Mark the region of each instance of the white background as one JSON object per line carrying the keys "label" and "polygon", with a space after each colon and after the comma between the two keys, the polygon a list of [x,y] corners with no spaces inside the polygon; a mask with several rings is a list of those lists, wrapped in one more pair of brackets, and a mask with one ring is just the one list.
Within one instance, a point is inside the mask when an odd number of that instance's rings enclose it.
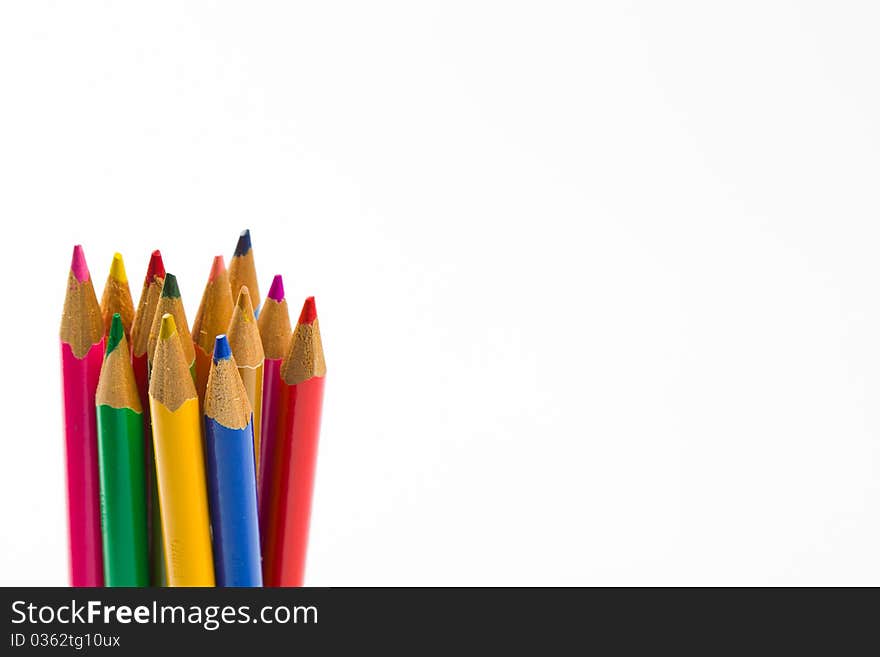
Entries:
{"label": "white background", "polygon": [[231,255],[239,230],[251,227],[263,297],[274,272],[284,273],[295,316],[304,295],[316,294],[329,369],[307,583],[314,585],[880,584],[880,231],[879,16],[874,3],[739,2],[170,3],[7,2],[0,9],[0,220],[3,224],[2,400],[0,584],[65,584],[67,579],[58,330],[71,246],[83,242],[99,295],[114,249],[123,252],[137,297],[150,250],[161,247],[168,270],[178,275],[191,321],[214,254]]}

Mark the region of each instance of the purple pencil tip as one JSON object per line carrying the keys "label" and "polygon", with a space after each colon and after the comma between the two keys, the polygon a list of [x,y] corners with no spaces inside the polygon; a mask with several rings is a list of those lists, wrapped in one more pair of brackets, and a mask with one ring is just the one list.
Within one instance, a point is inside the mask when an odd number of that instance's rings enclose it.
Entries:
{"label": "purple pencil tip", "polygon": [[268,298],[278,302],[284,300],[285,296],[282,275],[276,275],[273,279],[271,286],[268,293]]}

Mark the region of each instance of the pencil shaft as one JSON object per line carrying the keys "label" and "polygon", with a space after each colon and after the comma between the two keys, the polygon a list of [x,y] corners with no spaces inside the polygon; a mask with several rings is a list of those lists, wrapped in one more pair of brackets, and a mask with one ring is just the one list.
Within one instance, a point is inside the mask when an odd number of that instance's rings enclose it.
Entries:
{"label": "pencil shaft", "polygon": [[211,353],[206,353],[198,344],[194,344],[195,359],[191,367],[191,369],[196,387],[201,408],[204,408],[204,395],[210,370],[212,359]]}
{"label": "pencil shaft", "polygon": [[[140,400],[143,409],[149,408],[149,403],[148,390],[149,386],[148,371],[148,361],[146,353],[139,356],[132,354],[131,361]],[[143,418],[145,429],[149,424],[149,413],[143,413]]]}
{"label": "pencil shaft", "polygon": [[151,393],[150,398],[157,471],[157,479],[162,522],[167,581],[169,586],[214,586],[214,575],[210,540],[207,497],[203,454],[200,435],[198,401],[194,398],[186,400],[173,412],[156,400]]}
{"label": "pencil shaft", "polygon": [[278,524],[268,538],[269,549],[264,560],[264,579],[267,586],[303,586],[308,540],[324,385],[324,377],[313,377],[294,385],[282,384],[282,407],[279,438],[282,442],[278,451],[278,460],[281,464],[281,482],[277,492],[278,497],[277,514]]}
{"label": "pencil shaft", "polygon": [[143,414],[126,408],[115,408],[102,404],[97,407],[98,444],[101,493],[102,528],[105,584],[109,586],[126,586],[141,587],[149,584],[144,476]]}
{"label": "pencil shaft", "polygon": [[[156,483],[155,459],[152,438],[152,429],[149,412],[143,412],[143,421],[145,492],[148,544],[148,553],[150,565],[150,583],[154,586],[164,586],[165,582],[164,569],[164,559],[161,532],[161,521]],[[147,355],[146,352],[139,356],[132,353],[131,360],[142,408],[149,409],[148,389],[149,385],[149,368]]]}
{"label": "pencil shaft", "polygon": [[260,452],[259,457],[258,492],[261,538],[264,554],[266,550],[265,540],[269,530],[268,526],[276,516],[274,510],[277,505],[277,495],[274,491],[279,476],[272,472],[277,462],[276,451],[280,403],[279,398],[281,382],[280,373],[282,359],[266,359],[264,362],[263,375]]}
{"label": "pencil shaft", "polygon": [[232,586],[245,587],[262,585],[261,563],[258,525],[252,422],[243,429],[228,428],[209,417],[205,417],[205,428],[207,463],[207,478],[211,513],[216,580],[218,586]]}
{"label": "pencil shaft", "polygon": [[150,452],[151,458],[149,466],[149,470],[152,483],[149,493],[150,511],[149,509],[150,579],[151,586],[160,587],[167,587],[166,560],[162,527],[162,519],[154,448],[151,439]]}
{"label": "pencil shaft", "polygon": [[104,338],[93,345],[82,358],[76,358],[70,345],[62,340],[61,347],[67,479],[70,581],[72,586],[104,586],[99,491],[99,477],[95,404],[95,395],[103,359]]}

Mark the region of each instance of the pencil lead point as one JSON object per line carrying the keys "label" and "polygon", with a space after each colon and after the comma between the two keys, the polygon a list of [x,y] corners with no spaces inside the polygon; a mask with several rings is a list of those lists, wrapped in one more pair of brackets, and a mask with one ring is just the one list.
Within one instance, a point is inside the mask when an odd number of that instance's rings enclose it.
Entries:
{"label": "pencil lead point", "polygon": [[165,278],[165,272],[164,263],[160,251],[157,249],[152,252],[148,267],[146,277],[148,283],[154,278]]}
{"label": "pencil lead point", "polygon": [[110,267],[109,276],[120,283],[127,283],[127,277],[124,264],[124,261],[121,254],[117,252],[114,255]]}
{"label": "pencil lead point", "polygon": [[231,358],[231,349],[226,334],[220,334],[215,338],[215,342],[213,354],[214,363],[221,360],[227,360]]}
{"label": "pencil lead point", "polygon": [[223,256],[221,255],[216,255],[213,260],[211,270],[209,276],[209,282],[213,281],[220,275],[226,271],[226,268]]}
{"label": "pencil lead point", "polygon": [[248,312],[252,318],[253,316],[253,307],[248,288],[243,285],[240,290],[236,302],[236,306],[247,316]]}
{"label": "pencil lead point", "polygon": [[301,324],[312,324],[317,317],[314,296],[310,296],[305,300],[298,323]]}
{"label": "pencil lead point", "polygon": [[109,354],[115,350],[124,336],[124,330],[120,313],[114,313],[111,322],[106,348],[106,354]]}
{"label": "pencil lead point", "polygon": [[274,276],[271,286],[268,293],[268,298],[269,298],[277,302],[284,301],[285,295],[283,281],[281,274]]}
{"label": "pencil lead point", "polygon": [[71,264],[71,271],[80,283],[84,282],[90,279],[89,271],[86,262],[83,249],[81,245],[78,244],[74,246]]}
{"label": "pencil lead point", "polygon": [[162,298],[180,298],[180,293],[177,281],[176,276],[170,273],[166,273],[162,290]]}
{"label": "pencil lead point", "polygon": [[159,336],[159,340],[165,340],[177,334],[177,328],[173,316],[168,313],[164,313],[162,318]]}
{"label": "pencil lead point", "polygon": [[235,249],[234,256],[244,256],[251,250],[252,246],[250,233],[249,229],[245,229],[240,235]]}

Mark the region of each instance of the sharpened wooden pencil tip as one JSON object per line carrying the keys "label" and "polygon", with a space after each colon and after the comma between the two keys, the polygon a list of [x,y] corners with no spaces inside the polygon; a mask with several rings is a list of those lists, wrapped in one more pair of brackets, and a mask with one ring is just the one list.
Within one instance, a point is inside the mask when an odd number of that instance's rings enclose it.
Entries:
{"label": "sharpened wooden pencil tip", "polygon": [[[124,330],[122,317],[120,313],[114,313],[111,320],[106,349],[99,377],[95,400],[97,405],[120,409],[125,408],[139,414],[143,409],[133,371],[127,342]],[[140,426],[141,420],[136,424]],[[101,423],[99,419],[99,428]]]}
{"label": "sharpened wooden pencil tip", "polygon": [[301,316],[291,337],[289,347],[281,366],[280,374],[283,381],[289,385],[294,385],[315,377],[323,377],[326,373],[326,366],[318,321],[314,303],[314,297],[309,297],[305,302]]}
{"label": "sharpened wooden pencil tip", "polygon": [[239,292],[236,302],[236,306],[243,312],[250,313],[251,317],[253,316],[253,307],[250,296],[250,293],[247,286],[242,286]]}
{"label": "sharpened wooden pencil tip", "polygon": [[165,313],[162,318],[159,336],[160,341],[168,339],[176,334],[177,330],[173,316],[169,313]]}
{"label": "sharpened wooden pencil tip", "polygon": [[73,251],[71,266],[71,270],[78,282],[82,283],[90,279],[89,271],[86,262],[83,249],[81,245],[75,245]]}
{"label": "sharpened wooden pencil tip", "polygon": [[298,323],[303,324],[312,324],[317,317],[314,296],[310,296],[305,300]]}

